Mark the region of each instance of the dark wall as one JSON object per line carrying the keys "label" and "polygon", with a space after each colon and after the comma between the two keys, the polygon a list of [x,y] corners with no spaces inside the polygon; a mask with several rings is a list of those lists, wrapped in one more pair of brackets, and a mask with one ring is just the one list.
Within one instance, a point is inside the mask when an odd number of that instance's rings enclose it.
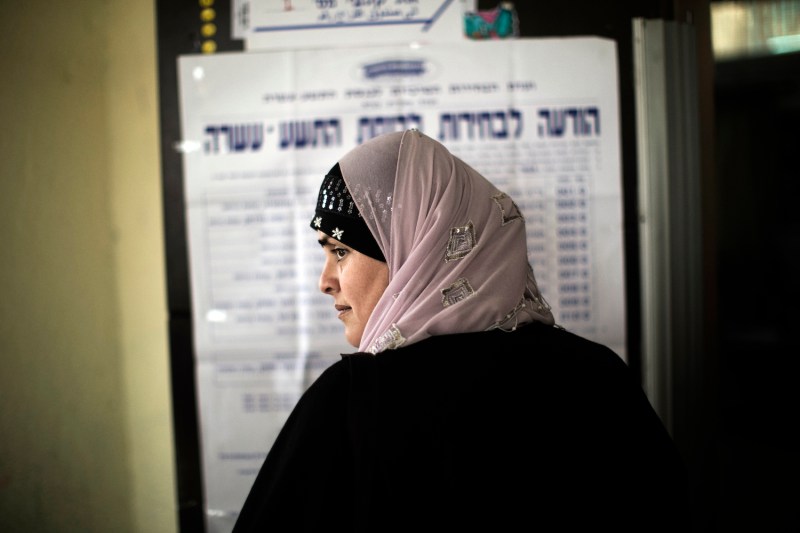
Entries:
{"label": "dark wall", "polygon": [[[186,533],[202,533],[205,529],[204,492],[201,465],[197,402],[194,377],[195,368],[191,311],[191,296],[188,265],[182,160],[174,144],[181,140],[177,78],[177,57],[184,54],[200,53],[203,40],[201,36],[201,2],[190,0],[155,0],[160,118],[160,134],[163,210],[166,264],[173,422],[175,439],[178,522],[179,531]],[[213,38],[218,50],[242,50],[242,41],[230,40],[230,0],[207,2],[213,6],[214,22],[218,32]]]}
{"label": "dark wall", "polygon": [[797,380],[800,373],[798,334],[800,285],[800,211],[797,204],[800,197],[800,132],[800,53],[788,55],[727,61],[716,66],[716,161],[718,177],[717,211],[719,234],[716,248],[718,267],[721,431],[717,451],[720,481],[718,530],[793,532],[800,531],[800,441],[796,429],[800,396]]}

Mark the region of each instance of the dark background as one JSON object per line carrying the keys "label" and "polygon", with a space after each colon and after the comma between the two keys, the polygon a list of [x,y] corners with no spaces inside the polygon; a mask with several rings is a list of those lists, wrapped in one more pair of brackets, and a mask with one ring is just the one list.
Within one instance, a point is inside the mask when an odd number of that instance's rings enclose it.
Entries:
{"label": "dark background", "polygon": [[798,410],[798,319],[800,248],[798,151],[800,147],[800,53],[717,64],[715,89],[716,133],[715,156],[718,186],[716,199],[719,239],[713,244],[716,252],[719,324],[716,334],[719,341],[719,401],[720,429],[715,448],[718,472],[718,500],[710,502],[719,509],[717,520],[719,530],[800,532],[800,439],[797,435]]}
{"label": "dark background", "polygon": [[[797,411],[798,341],[793,332],[798,322],[798,256],[800,252],[797,153],[800,149],[800,54],[715,62],[711,54],[709,1],[631,1],[563,0],[559,2],[516,2],[521,37],[593,35],[615,39],[618,45],[627,289],[628,359],[635,371],[641,369],[641,333],[636,202],[637,163],[633,73],[632,19],[641,17],[692,23],[696,30],[701,164],[703,263],[703,352],[674,392],[686,408],[676,410],[672,433],[690,469],[693,510],[693,532],[736,531],[800,532],[800,444],[796,435]],[[180,531],[201,533],[205,528],[194,377],[191,314],[181,161],[171,144],[180,139],[176,63],[177,55],[201,53],[200,8],[197,1],[157,0],[162,166],[174,416]],[[230,39],[230,1],[215,1],[217,51],[242,51],[243,42]],[[478,1],[479,9],[493,9],[499,2]]]}

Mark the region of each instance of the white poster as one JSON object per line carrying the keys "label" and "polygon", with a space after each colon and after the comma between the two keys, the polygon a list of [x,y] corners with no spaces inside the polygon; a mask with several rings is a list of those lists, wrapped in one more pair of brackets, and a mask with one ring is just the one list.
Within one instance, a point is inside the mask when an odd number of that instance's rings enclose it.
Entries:
{"label": "white poster", "polygon": [[391,46],[320,50],[231,53],[179,57],[183,154],[205,494],[209,531],[229,531],[272,441],[300,395],[321,371],[353,348],[346,344],[331,301],[316,289],[323,258],[310,224],[321,179],[337,160],[354,146],[380,133],[415,127],[442,143],[514,198],[526,218],[530,259],[544,297],[552,305],[557,322],[572,331],[605,344],[626,357],[622,204],[616,51],[612,40],[590,37],[475,41],[417,47]]}

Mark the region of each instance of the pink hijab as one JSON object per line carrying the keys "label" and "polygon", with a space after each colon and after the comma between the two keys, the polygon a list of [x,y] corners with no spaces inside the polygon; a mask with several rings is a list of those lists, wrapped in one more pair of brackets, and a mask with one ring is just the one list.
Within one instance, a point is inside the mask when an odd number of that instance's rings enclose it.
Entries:
{"label": "pink hijab", "polygon": [[553,326],[554,319],[549,306],[540,294],[527,255],[525,220],[513,201],[472,168],[453,155],[441,143],[413,129],[378,136],[353,149],[339,161],[343,177],[359,210],[385,256],[389,269],[389,283],[367,324],[358,350],[374,353],[411,344],[435,335],[483,331],[497,328],[510,331],[525,323],[539,321]]}

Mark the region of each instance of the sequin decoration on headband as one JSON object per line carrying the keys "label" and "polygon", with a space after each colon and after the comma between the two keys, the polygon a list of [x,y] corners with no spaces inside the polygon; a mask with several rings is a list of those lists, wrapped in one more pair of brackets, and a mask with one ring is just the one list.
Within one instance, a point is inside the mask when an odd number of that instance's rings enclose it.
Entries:
{"label": "sequin decoration on headband", "polygon": [[338,162],[324,178],[319,192],[315,214],[310,223],[312,229],[319,230],[361,253],[385,263],[384,256],[362,217],[341,173]]}

